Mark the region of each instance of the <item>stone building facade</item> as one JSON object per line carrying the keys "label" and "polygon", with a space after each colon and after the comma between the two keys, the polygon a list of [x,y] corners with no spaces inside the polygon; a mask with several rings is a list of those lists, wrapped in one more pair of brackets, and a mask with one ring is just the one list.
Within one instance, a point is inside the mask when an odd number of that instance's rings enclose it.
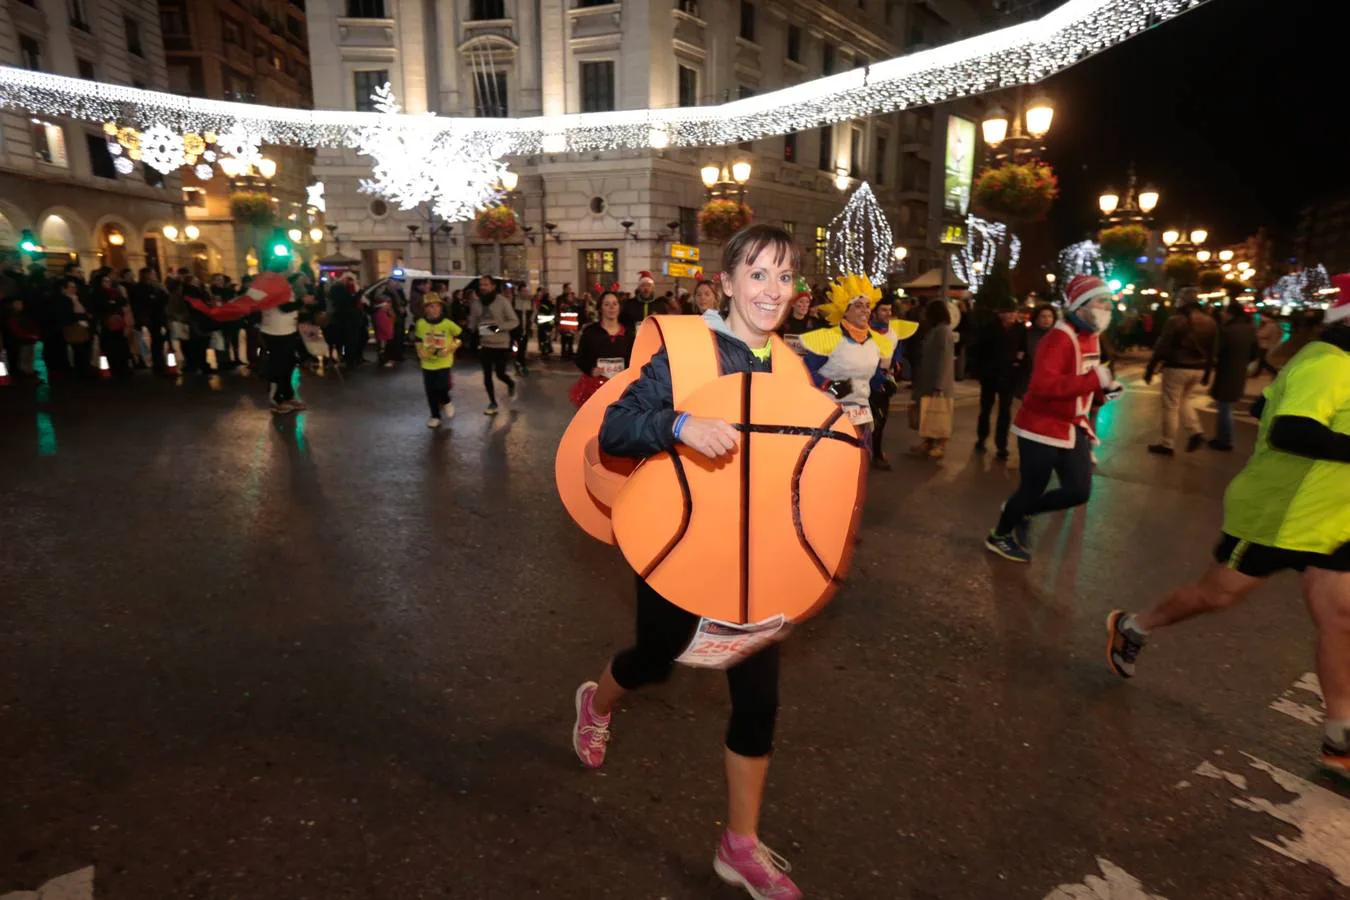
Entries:
{"label": "stone building facade", "polygon": [[[31,231],[44,248],[45,262],[54,269],[76,260],[87,272],[102,265],[138,268],[146,264],[163,268],[177,263],[178,249],[162,239],[160,228],[182,220],[183,194],[177,177],[164,178],[139,162],[126,172],[117,169],[100,124],[11,111],[0,112],[0,254],[14,256],[23,231]],[[0,63],[68,76],[160,90],[169,89],[156,0],[18,0],[0,7]]]}
{"label": "stone building facade", "polygon": [[[408,112],[517,117],[631,108],[709,105],[772,90],[960,38],[991,26],[971,0],[622,0],[606,3],[572,0],[312,0],[308,9],[315,103],[319,108],[365,108],[369,91],[387,79]],[[938,255],[931,241],[940,204],[942,110],[924,108],[726,147],[545,154],[511,161],[520,183],[510,199],[528,231],[500,246],[476,240],[471,223],[457,223],[448,236],[416,211],[402,212],[356,188],[370,165],[350,151],[318,151],[314,176],[325,183],[328,222],[337,225],[341,252],[362,259],[365,278],[381,276],[399,261],[422,268],[434,267],[449,274],[499,273],[552,288],[616,281],[631,287],[642,269],[654,272],[660,291],[674,286],[661,272],[667,241],[699,244],[709,272],[719,264],[717,245],[698,239],[696,216],[706,198],[700,167],[746,161],[753,165],[745,196],[758,221],[784,224],[807,251],[806,273],[820,272],[823,232],[858,183],[869,181],[886,211],[897,242],[909,248],[909,272],[923,271]]]}

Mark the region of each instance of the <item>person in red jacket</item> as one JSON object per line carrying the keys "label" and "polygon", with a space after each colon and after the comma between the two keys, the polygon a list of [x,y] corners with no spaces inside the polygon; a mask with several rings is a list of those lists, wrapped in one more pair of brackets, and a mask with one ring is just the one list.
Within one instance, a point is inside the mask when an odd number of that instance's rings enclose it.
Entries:
{"label": "person in red jacket", "polygon": [[[1100,278],[1079,274],[1066,285],[1066,317],[1041,339],[1024,399],[1011,430],[1018,438],[1020,481],[1017,491],[1005,502],[999,521],[986,540],[987,550],[1015,562],[1030,562],[1030,553],[1025,545],[1028,519],[1037,514],[1071,508],[1086,503],[1090,496],[1092,467],[1091,448],[1096,439],[1088,416],[1095,399],[1111,400],[1124,390],[1100,360],[1099,335],[1110,326],[1114,294]],[[1046,492],[1052,472],[1058,476],[1059,487]]]}

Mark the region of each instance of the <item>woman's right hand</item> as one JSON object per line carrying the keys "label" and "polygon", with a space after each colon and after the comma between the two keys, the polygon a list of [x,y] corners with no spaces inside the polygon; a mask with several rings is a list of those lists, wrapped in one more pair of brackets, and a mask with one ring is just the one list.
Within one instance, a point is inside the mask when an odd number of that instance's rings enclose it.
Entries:
{"label": "woman's right hand", "polygon": [[591,371],[591,377],[597,378],[602,377],[603,373],[600,367],[596,366]]}
{"label": "woman's right hand", "polygon": [[690,416],[680,430],[678,441],[710,459],[716,459],[731,454],[735,449],[737,441],[737,432],[726,420]]}

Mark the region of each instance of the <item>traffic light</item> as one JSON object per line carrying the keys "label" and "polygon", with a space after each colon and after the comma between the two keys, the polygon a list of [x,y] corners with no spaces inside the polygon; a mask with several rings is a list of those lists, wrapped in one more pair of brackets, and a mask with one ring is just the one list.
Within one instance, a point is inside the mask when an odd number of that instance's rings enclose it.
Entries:
{"label": "traffic light", "polygon": [[42,251],[42,247],[37,241],[32,231],[28,229],[24,229],[21,235],[21,239],[19,243],[19,248],[23,253],[30,254],[38,253]]}
{"label": "traffic light", "polygon": [[1123,288],[1123,284],[1119,279],[1113,278],[1108,282],[1108,286],[1113,293],[1117,293]]}
{"label": "traffic light", "polygon": [[285,241],[275,241],[270,248],[271,255],[275,258],[289,258],[291,254],[290,244]]}

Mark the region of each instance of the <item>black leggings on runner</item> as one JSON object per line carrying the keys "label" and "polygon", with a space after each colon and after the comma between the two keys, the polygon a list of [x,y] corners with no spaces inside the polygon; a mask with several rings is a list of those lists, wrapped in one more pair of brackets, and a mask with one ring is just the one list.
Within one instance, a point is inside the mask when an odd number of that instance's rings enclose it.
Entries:
{"label": "black leggings on runner", "polygon": [[451,368],[433,370],[423,369],[424,388],[432,418],[439,418],[442,414],[441,407],[449,403],[451,399]]}
{"label": "black leggings on runner", "polygon": [[[1067,509],[1086,503],[1090,497],[1092,473],[1091,446],[1090,438],[1084,429],[1077,428],[1074,448],[1061,448],[1019,437],[1018,442],[1020,481],[1018,489],[1007,501],[995,532],[1000,535],[1006,534],[1023,520],[1037,514]],[[1054,490],[1046,492],[1052,472],[1059,477],[1059,486]]]}
{"label": "black leggings on runner", "polygon": [[510,348],[493,348],[481,347],[479,352],[485,387],[490,403],[496,405],[496,400],[493,379],[494,370],[497,378],[506,384],[510,389],[514,389],[515,383],[511,377],[506,373],[506,366],[510,353]]}
{"label": "black leggings on runner", "polygon": [[[674,605],[639,578],[637,582],[636,617],[636,644],[613,657],[610,672],[621,688],[633,690],[648,684],[663,682],[669,677],[675,660],[689,644],[700,618]],[[741,757],[763,757],[771,754],[778,706],[779,644],[773,644],[727,670],[732,709],[726,740],[727,748]]]}

